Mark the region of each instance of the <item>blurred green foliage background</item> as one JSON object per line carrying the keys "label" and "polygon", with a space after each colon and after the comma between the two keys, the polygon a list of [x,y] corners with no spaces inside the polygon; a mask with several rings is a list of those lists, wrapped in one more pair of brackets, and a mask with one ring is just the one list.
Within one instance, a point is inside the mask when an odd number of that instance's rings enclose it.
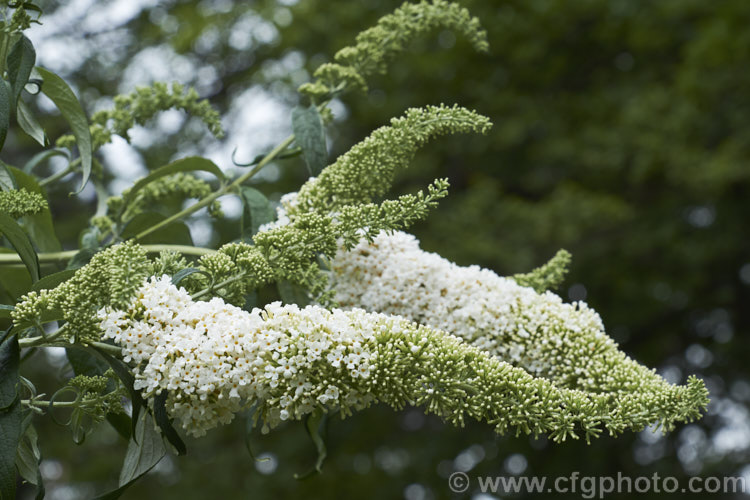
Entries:
{"label": "blurred green foliage background", "polygon": [[[584,299],[600,312],[609,332],[630,355],[677,383],[693,372],[705,378],[713,399],[706,418],[664,437],[652,433],[554,445],[524,437],[496,438],[486,426],[452,429],[414,409],[395,414],[380,407],[328,425],[328,459],[321,475],[297,482],[292,475],[310,468],[316,454],[301,424],[288,425],[267,436],[252,434],[253,451],[272,460],[256,463],[245,449],[243,420],[190,443],[188,457],[167,460],[124,496],[139,499],[266,498],[451,498],[446,477],[456,469],[480,475],[580,475],[676,476],[685,481],[689,475],[750,477],[750,376],[748,369],[750,315],[750,4],[743,0],[664,0],[657,2],[625,0],[468,0],[463,2],[489,31],[490,55],[474,54],[466,42],[445,31],[418,41],[387,75],[374,79],[367,95],[350,94],[333,105],[337,121],[328,129],[331,160],[409,106],[454,102],[488,115],[496,125],[488,136],[446,138],[423,149],[410,170],[400,173],[396,192],[413,192],[438,176],[449,176],[453,192],[426,222],[414,228],[424,247],[465,265],[480,264],[504,275],[531,270],[563,247],[574,254],[572,271],[560,294],[568,300]],[[103,150],[104,180],[116,192],[147,171],[186,154],[207,154],[229,170],[234,147],[239,161],[260,154],[290,129],[289,109],[297,102],[296,87],[359,32],[401,3],[394,0],[175,1],[47,2],[43,25],[29,32],[44,64],[73,82],[90,113],[108,104],[111,96],[158,79],[192,84],[224,114],[228,138],[215,142],[199,124],[171,114],[134,133],[131,147],[122,142]],[[126,444],[104,426],[77,448],[63,429],[48,423],[42,431],[49,499],[85,498],[115,483]],[[67,197],[75,178],[50,188],[58,236],[70,248],[95,210],[93,191],[76,198]],[[227,219],[213,227],[201,216],[191,223],[195,243],[213,247],[237,237],[237,200],[224,200]],[[257,186],[273,199],[297,188],[307,175],[301,160],[290,160],[271,167]],[[8,140],[6,162],[20,164],[36,152],[30,140],[20,136]],[[64,124],[49,115],[47,131],[52,139],[64,132]]]}

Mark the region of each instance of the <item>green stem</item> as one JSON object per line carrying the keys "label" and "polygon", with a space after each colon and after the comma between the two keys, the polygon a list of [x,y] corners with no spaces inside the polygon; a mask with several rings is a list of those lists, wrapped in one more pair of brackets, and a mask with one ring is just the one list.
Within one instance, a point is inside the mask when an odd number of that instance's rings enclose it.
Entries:
{"label": "green stem", "polygon": [[244,274],[240,274],[235,276],[234,276],[223,281],[213,285],[208,288],[204,289],[203,290],[192,295],[192,299],[197,299],[209,293],[213,290],[219,289],[225,286],[234,282],[245,278]]}
{"label": "green stem", "polygon": [[61,179],[71,172],[73,172],[75,167],[80,163],[80,159],[77,159],[72,162],[64,169],[46,178],[39,181],[39,185],[43,187],[56,181]]}
{"label": "green stem", "polygon": [[169,224],[193,213],[210,204],[220,197],[230,192],[252,177],[281,153],[294,141],[295,135],[290,135],[263,158],[253,169],[239,177],[231,183],[219,189],[210,195],[187,208],[169,217],[137,234],[133,239],[138,240],[164,227]]}
{"label": "green stem", "polygon": [[[153,245],[143,245],[143,248],[149,253],[158,253],[164,250],[171,250],[186,255],[191,255],[200,256],[215,252],[215,250],[201,247],[197,247],[181,245],[155,244]],[[75,256],[78,252],[78,250],[44,253],[38,254],[39,263],[47,263],[67,260]],[[16,254],[4,253],[0,255],[0,265],[7,264],[23,264],[20,256]]]}
{"label": "green stem", "polygon": [[20,348],[26,348],[44,346],[50,345],[55,343],[54,341],[61,336],[64,331],[61,327],[60,329],[53,333],[49,335],[43,335],[35,337],[31,337],[19,339],[18,342]]}
{"label": "green stem", "polygon": [[95,341],[83,343],[57,342],[52,341],[51,337],[37,336],[18,340],[19,348],[40,347],[56,347],[71,348],[86,349],[92,347],[109,353],[115,356],[120,357],[122,354],[122,350],[119,346]]}
{"label": "green stem", "polygon": [[26,406],[49,407],[51,403],[52,407],[72,407],[81,406],[81,402],[75,401],[53,401],[53,402],[41,400],[31,400],[25,399],[20,401],[21,404]]}
{"label": "green stem", "polygon": [[7,52],[9,44],[11,34],[3,29],[2,36],[2,41],[0,44],[0,76],[4,75],[5,71],[6,65]]}

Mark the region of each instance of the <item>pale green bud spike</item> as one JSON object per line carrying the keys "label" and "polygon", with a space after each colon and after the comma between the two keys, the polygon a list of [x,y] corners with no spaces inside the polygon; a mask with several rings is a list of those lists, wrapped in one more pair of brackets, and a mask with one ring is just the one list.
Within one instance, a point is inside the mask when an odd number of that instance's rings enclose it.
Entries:
{"label": "pale green bud spike", "polygon": [[19,325],[28,322],[35,324],[43,323],[46,317],[60,315],[66,322],[64,327],[68,337],[77,340],[97,340],[101,333],[95,318],[96,311],[106,305],[117,307],[128,303],[147,276],[152,266],[143,248],[131,242],[126,242],[107,249],[93,256],[90,262],[76,271],[72,278],[53,289],[30,293],[23,296],[12,313],[15,325]]}
{"label": "pale green bud spike", "polygon": [[[207,100],[201,100],[195,89],[191,88],[186,91],[183,86],[177,83],[173,83],[170,88],[166,83],[157,82],[147,87],[137,87],[135,91],[129,94],[115,96],[113,109],[99,111],[92,116],[91,132],[94,150],[111,141],[113,135],[118,135],[129,141],[128,131],[136,125],[144,125],[160,112],[172,109],[180,110],[203,121],[213,135],[218,138],[223,137],[224,133],[219,113],[213,109]],[[59,138],[56,144],[59,147],[70,147],[76,143],[72,135],[64,135]]]}
{"label": "pale green bud spike", "polygon": [[468,10],[458,4],[442,0],[435,0],[416,3],[407,2],[390,14],[384,16],[372,27],[362,32],[356,37],[354,45],[345,47],[335,55],[336,63],[327,63],[320,66],[313,75],[319,80],[312,84],[305,84],[298,90],[316,100],[321,100],[347,87],[365,91],[367,87],[366,79],[371,75],[386,73],[388,63],[407,48],[414,39],[441,28],[452,30],[464,36],[478,52],[486,52],[489,47],[486,32],[482,29],[478,18],[472,17]]}
{"label": "pale green bud spike", "polygon": [[567,275],[572,256],[567,250],[561,249],[546,263],[528,273],[520,274],[516,274],[512,277],[519,285],[533,288],[536,292],[542,292],[555,289],[561,285]]}
{"label": "pale green bud spike", "polygon": [[487,132],[491,126],[489,119],[474,112],[457,106],[449,107],[442,105],[408,109],[403,117],[392,119],[390,126],[381,127],[337,159],[335,163],[325,168],[318,177],[307,182],[300,190],[296,206],[296,210],[330,213],[346,205],[368,203],[385,194],[390,189],[396,169],[407,167],[419,148],[434,137],[452,133]]}

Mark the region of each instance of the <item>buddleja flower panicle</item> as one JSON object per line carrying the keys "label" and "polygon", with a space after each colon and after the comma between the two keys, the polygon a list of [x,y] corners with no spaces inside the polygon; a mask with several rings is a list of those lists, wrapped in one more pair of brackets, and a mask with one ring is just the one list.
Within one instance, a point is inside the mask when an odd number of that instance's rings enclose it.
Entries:
{"label": "buddleja flower panicle", "polygon": [[467,418],[488,422],[500,433],[547,434],[556,441],[583,436],[588,439],[599,435],[603,426],[614,432],[628,428],[639,429],[655,420],[653,416],[639,416],[613,408],[610,395],[559,388],[546,379],[540,379],[446,333],[393,316],[356,309],[349,311],[273,303],[248,312],[215,298],[207,302],[194,302],[186,290],[175,287],[168,276],[146,280],[125,309],[102,308],[98,314],[104,335],[121,346],[125,362],[133,367],[137,387],[149,398],[168,390],[167,410],[189,434],[200,436],[217,426],[230,422],[237,412],[254,405],[266,431],[286,420],[297,420],[316,411],[338,412],[344,417],[379,401],[398,409],[415,404],[455,425],[463,426]]}
{"label": "buddleja flower panicle", "polygon": [[352,307],[402,316],[413,321],[457,335],[473,345],[536,376],[550,380],[557,386],[611,398],[614,414],[634,428],[657,420],[665,429],[671,429],[675,422],[697,418],[707,403],[707,393],[702,383],[696,379],[685,386],[675,386],[668,383],[654,371],[639,364],[624,354],[606,333],[599,314],[582,302],[567,304],[551,291],[540,293],[478,266],[460,267],[435,254],[422,251],[415,237],[395,231],[391,234],[382,233],[371,243],[364,241],[350,251],[340,250],[331,265],[334,300],[343,307]]}

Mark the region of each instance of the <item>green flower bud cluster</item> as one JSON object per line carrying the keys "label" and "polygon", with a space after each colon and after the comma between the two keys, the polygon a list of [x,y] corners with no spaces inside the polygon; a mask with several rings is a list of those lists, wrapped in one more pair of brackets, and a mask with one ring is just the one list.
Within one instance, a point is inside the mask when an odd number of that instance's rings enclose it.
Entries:
{"label": "green flower bud cluster", "polygon": [[15,10],[11,18],[11,20],[7,29],[8,32],[20,32],[29,29],[33,20],[24,7],[26,2],[14,2]]}
{"label": "green flower bud cluster", "polygon": [[[141,188],[130,202],[121,218],[123,220],[128,220],[136,215],[149,209],[155,204],[172,197],[177,197],[181,199],[202,199],[212,194],[213,189],[208,182],[186,173],[178,173],[173,175],[160,178],[153,181]],[[127,196],[130,189],[126,189],[120,197],[112,197],[107,200],[108,208],[108,216],[113,217],[117,215],[121,209],[123,198]],[[221,216],[220,202],[216,201],[208,207],[209,214],[215,217]]]}
{"label": "green flower bud cluster", "polygon": [[430,208],[434,207],[439,199],[447,195],[448,181],[443,179],[429,186],[427,195],[421,191],[414,195],[404,195],[395,200],[386,200],[379,204],[371,203],[343,206],[339,212],[329,215],[313,212],[301,214],[290,220],[288,224],[271,224],[253,236],[254,246],[241,243],[233,243],[222,247],[217,253],[201,256],[198,268],[206,273],[188,276],[185,283],[187,289],[194,292],[208,288],[216,295],[233,304],[241,303],[248,292],[268,282],[285,280],[302,287],[318,302],[328,302],[328,274],[320,270],[319,259],[333,258],[338,248],[338,242],[343,241],[345,245],[353,246],[364,236],[374,237],[379,231],[403,228],[424,217]]}
{"label": "green flower bud cluster", "polygon": [[38,292],[30,292],[21,298],[12,313],[14,323],[18,328],[39,325],[47,321],[62,319],[66,322],[63,327],[66,338],[78,341],[99,340],[101,333],[96,317],[96,312],[103,306],[120,307],[128,303],[153,268],[143,248],[131,242],[126,242],[107,249],[95,255],[88,264],[76,271],[73,277],[51,290],[42,290]]}
{"label": "green flower bud cluster", "polygon": [[0,191],[0,213],[5,213],[12,218],[16,219],[25,215],[33,215],[48,209],[48,204],[45,198],[41,194],[29,191],[24,188],[14,190]]}
{"label": "green flower bud cluster", "polygon": [[397,200],[386,200],[379,204],[371,203],[345,206],[336,214],[337,230],[345,248],[353,248],[363,237],[369,241],[376,237],[381,230],[395,230],[407,228],[415,222],[425,218],[429,210],[437,206],[437,200],[447,196],[449,184],[447,179],[437,179],[434,183],[428,186],[428,192],[426,196],[422,190],[415,195],[408,194],[400,196]]}
{"label": "green flower bud cluster", "polygon": [[285,280],[323,291],[326,287],[326,277],[323,273],[311,271],[311,265],[317,267],[318,256],[334,256],[337,247],[336,242],[337,234],[334,230],[331,218],[315,213],[301,216],[292,224],[257,233],[254,237],[254,245],[243,243],[232,243],[222,246],[217,253],[202,256],[198,263],[198,268],[208,274],[193,274],[185,279],[185,287],[192,292],[209,289],[213,295],[221,297],[228,302],[235,304],[242,303],[244,295],[264,284],[273,281]]}
{"label": "green flower bud cluster", "polygon": [[100,421],[108,413],[124,413],[125,411],[122,405],[122,398],[127,394],[112,370],[108,370],[102,375],[95,375],[91,376],[83,375],[77,375],[68,381],[68,386],[76,390],[78,394],[78,400],[82,403],[78,408],[96,421]]}
{"label": "green flower bud cluster", "polygon": [[471,16],[468,10],[458,4],[442,0],[434,0],[430,2],[424,0],[419,3],[405,3],[393,12],[381,18],[376,25],[362,32],[357,36],[355,45],[343,48],[335,56],[336,63],[327,63],[320,66],[314,74],[316,82],[302,85],[299,91],[315,100],[322,100],[347,87],[367,91],[366,78],[372,75],[386,73],[388,63],[397,55],[407,49],[409,43],[418,37],[441,28],[453,30],[463,35],[478,52],[486,52],[489,47],[486,33],[481,27],[478,19]]}
{"label": "green flower bud cluster", "polygon": [[[128,131],[136,125],[144,125],[159,112],[171,109],[178,109],[202,120],[214,136],[221,138],[224,134],[219,113],[211,107],[207,100],[201,100],[195,89],[191,88],[186,92],[183,86],[177,83],[173,83],[170,88],[166,83],[157,82],[148,87],[137,87],[133,93],[115,96],[113,109],[99,111],[92,116],[91,132],[93,145],[95,150],[111,141],[113,135],[118,135],[129,141]],[[57,147],[71,147],[75,142],[75,138],[71,135],[65,135],[58,138]]]}
{"label": "green flower bud cluster", "polygon": [[566,277],[571,260],[571,254],[562,248],[546,263],[528,273],[516,274],[512,277],[519,285],[532,288],[539,293],[559,287]]}
{"label": "green flower bud cluster", "polygon": [[154,260],[149,273],[152,276],[173,275],[185,268],[188,267],[188,262],[180,253],[170,250],[162,250]]}
{"label": "green flower bud cluster", "polygon": [[442,105],[408,109],[403,117],[392,119],[390,126],[381,127],[337,159],[335,163],[325,168],[317,178],[310,180],[300,189],[296,205],[287,207],[290,216],[297,212],[317,211],[324,213],[335,212],[344,206],[371,202],[385,194],[390,189],[396,169],[407,167],[420,147],[432,138],[450,133],[487,132],[492,125],[487,118],[467,109],[456,106],[450,107]]}

